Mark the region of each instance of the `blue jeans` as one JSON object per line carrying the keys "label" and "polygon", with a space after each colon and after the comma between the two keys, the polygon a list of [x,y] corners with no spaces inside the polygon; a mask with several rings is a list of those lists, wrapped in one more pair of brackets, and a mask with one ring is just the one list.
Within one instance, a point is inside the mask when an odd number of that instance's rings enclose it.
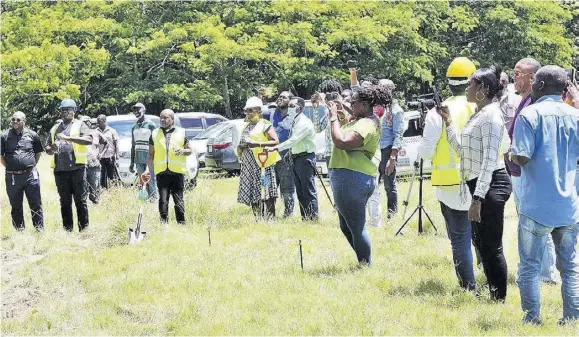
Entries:
{"label": "blue jeans", "polygon": [[93,167],[87,167],[87,187],[89,194],[89,199],[94,203],[98,203],[100,198],[100,188],[101,166],[95,166]]}
{"label": "blue jeans", "polygon": [[303,155],[293,155],[293,166],[295,187],[300,209],[302,220],[317,220],[319,216],[318,209],[318,205],[317,192],[315,184],[315,176],[316,158],[314,153],[310,153]]}
{"label": "blue jeans", "polygon": [[294,205],[294,196],[295,188],[293,168],[293,160],[291,160],[291,156],[288,161],[285,157],[281,160],[275,164],[275,172],[277,184],[280,188],[280,192],[282,196],[284,204],[284,212],[283,216],[286,217],[293,215]]}
{"label": "blue jeans", "polygon": [[520,260],[520,264],[518,284],[520,291],[522,309],[525,313],[524,322],[540,322],[540,281],[539,277],[542,259],[548,236],[552,236],[556,249],[557,267],[562,277],[563,319],[579,319],[579,252],[577,248],[579,229],[579,224],[573,224],[568,226],[555,228],[542,225],[521,214],[519,218],[518,242]]}
{"label": "blue jeans", "polygon": [[[147,185],[147,190],[149,197],[149,199],[158,199],[156,176],[154,172],[154,168],[149,166],[149,170],[151,178],[148,184]],[[140,178],[140,176],[145,170],[147,166],[147,164],[135,164],[137,174]]]}
{"label": "blue jeans", "polygon": [[389,146],[381,150],[381,155],[380,172],[384,181],[384,185],[387,196],[387,207],[388,211],[387,216],[389,219],[393,214],[397,213],[397,199],[396,176],[396,166],[394,170],[391,175],[387,175],[386,170],[388,161],[392,150],[392,146]]}
{"label": "blue jeans", "polygon": [[440,201],[441,212],[445,220],[448,236],[451,242],[454,266],[461,287],[468,290],[475,290],[476,284],[473,268],[473,259],[471,247],[472,230],[467,211],[462,211],[451,209]]}
{"label": "blue jeans", "polygon": [[[547,240],[542,261],[540,277],[542,281],[548,282],[559,283],[560,281],[559,277],[556,270],[555,263],[555,247],[551,236],[547,236]],[[523,194],[521,182],[521,177],[512,176],[511,181],[515,198],[515,204],[518,212],[520,197]]]}
{"label": "blue jeans", "polygon": [[340,227],[357,256],[359,262],[371,264],[371,245],[369,236],[365,227],[366,215],[366,205],[376,186],[376,179],[372,176],[346,169],[329,169],[329,175],[336,208],[339,216]]}

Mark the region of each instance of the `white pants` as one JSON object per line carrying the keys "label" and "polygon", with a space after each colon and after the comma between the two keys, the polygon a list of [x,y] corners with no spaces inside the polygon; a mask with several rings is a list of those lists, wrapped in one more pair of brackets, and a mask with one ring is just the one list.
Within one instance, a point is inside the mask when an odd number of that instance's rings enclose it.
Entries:
{"label": "white pants", "polygon": [[377,173],[376,178],[376,184],[374,191],[368,201],[367,206],[367,212],[368,214],[366,223],[370,226],[377,227],[381,227],[382,214],[380,194],[380,185],[378,181],[379,176]]}

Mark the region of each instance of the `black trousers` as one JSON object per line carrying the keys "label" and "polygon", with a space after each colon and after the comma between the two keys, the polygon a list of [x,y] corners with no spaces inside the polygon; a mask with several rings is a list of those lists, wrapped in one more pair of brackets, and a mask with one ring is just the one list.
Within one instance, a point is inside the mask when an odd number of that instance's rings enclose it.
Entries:
{"label": "black trousers", "polygon": [[293,163],[294,179],[297,197],[299,203],[302,220],[317,220],[319,216],[318,209],[318,205],[317,192],[315,184],[316,166],[316,158],[314,153],[293,155]]}
{"label": "black trousers", "polygon": [[115,161],[111,158],[100,158],[101,168],[101,187],[107,189],[109,186],[108,181],[110,180],[116,184],[118,184],[120,180],[117,169],[115,165]]}
{"label": "black trousers", "polygon": [[185,224],[184,193],[184,175],[181,174],[169,173],[164,172],[156,175],[159,194],[159,209],[161,221],[163,223],[168,223],[169,196],[172,196],[174,204],[174,208],[177,222],[180,224]]}
{"label": "black trousers", "polygon": [[83,168],[72,171],[62,172],[55,172],[55,181],[60,199],[60,203],[63,225],[66,231],[73,231],[73,219],[72,204],[73,198],[77,210],[77,214],[79,231],[83,231],[89,224],[89,217],[87,201],[87,182],[86,167],[81,167]]}
{"label": "black trousers", "polygon": [[[486,276],[490,291],[491,298],[500,301],[504,301],[507,293],[507,266],[503,251],[503,246],[502,241],[504,222],[504,212],[505,204],[509,198],[512,191],[510,179],[504,168],[493,172],[490,187],[482,203],[481,210],[481,222],[471,222],[472,227],[473,241],[481,256],[484,272]],[[472,196],[478,179],[474,179],[466,182]]]}
{"label": "black trousers", "polygon": [[41,230],[44,228],[44,223],[40,189],[40,185],[36,168],[34,168],[32,172],[17,175],[6,173],[5,180],[7,192],[11,208],[12,225],[18,230],[23,230],[25,227],[23,212],[23,198],[25,193],[30,208],[33,225],[36,229]]}

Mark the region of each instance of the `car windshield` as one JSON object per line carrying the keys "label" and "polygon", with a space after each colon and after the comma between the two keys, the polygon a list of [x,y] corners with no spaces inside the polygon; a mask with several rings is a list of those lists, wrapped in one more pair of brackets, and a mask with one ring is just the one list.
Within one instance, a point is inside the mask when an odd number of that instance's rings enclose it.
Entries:
{"label": "car windshield", "polygon": [[196,139],[207,139],[215,137],[227,129],[231,125],[228,123],[218,123],[208,128],[193,138]]}
{"label": "car windshield", "polygon": [[420,118],[413,118],[415,119],[410,119],[406,121],[407,125],[407,127],[403,134],[403,137],[410,137],[421,136],[421,132],[419,128]]}

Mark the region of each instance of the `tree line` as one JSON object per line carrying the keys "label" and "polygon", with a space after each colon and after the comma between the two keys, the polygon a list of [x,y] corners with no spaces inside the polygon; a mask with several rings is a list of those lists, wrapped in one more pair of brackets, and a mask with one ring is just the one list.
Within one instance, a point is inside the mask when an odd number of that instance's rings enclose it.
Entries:
{"label": "tree line", "polygon": [[58,116],[56,107],[62,98],[72,97],[81,103],[81,112],[90,116],[128,113],[133,102],[145,102],[149,113],[158,114],[164,107],[179,111],[206,111],[219,113],[229,118],[240,117],[245,100],[265,85],[274,96],[283,89],[308,99],[323,79],[336,78],[346,86],[349,82],[347,60],[357,60],[361,77],[389,78],[396,82],[399,98],[409,98],[428,89],[432,82],[444,87],[446,67],[455,56],[467,56],[482,66],[494,63],[510,68],[522,57],[531,56],[545,64],[572,66],[579,52],[579,7],[574,1],[388,1],[382,2],[322,1],[249,1],[245,2],[177,1],[107,1],[1,2],[1,97],[0,112],[5,123],[14,111],[22,109],[35,129],[46,131]]}

